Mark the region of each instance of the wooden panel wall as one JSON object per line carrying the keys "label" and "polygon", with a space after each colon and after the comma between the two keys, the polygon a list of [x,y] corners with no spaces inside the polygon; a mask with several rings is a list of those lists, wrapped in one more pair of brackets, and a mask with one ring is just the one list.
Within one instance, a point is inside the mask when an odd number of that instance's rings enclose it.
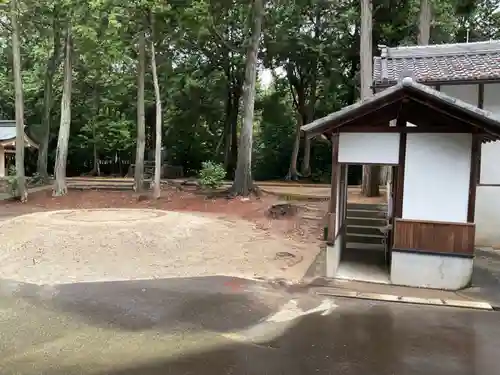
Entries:
{"label": "wooden panel wall", "polygon": [[474,248],[475,225],[472,223],[452,223],[412,220],[396,219],[394,229],[394,239],[393,248],[397,250],[403,250],[465,254],[473,254]]}

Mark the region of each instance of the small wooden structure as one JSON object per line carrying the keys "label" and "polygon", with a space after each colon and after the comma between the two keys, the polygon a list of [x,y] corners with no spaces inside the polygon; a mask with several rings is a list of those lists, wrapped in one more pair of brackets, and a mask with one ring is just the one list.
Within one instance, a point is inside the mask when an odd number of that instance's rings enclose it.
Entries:
{"label": "small wooden structure", "polygon": [[[16,130],[15,121],[11,120],[0,120],[0,178],[5,177],[7,173],[5,165],[5,155],[11,153],[15,153],[16,134]],[[26,147],[38,148],[38,145],[25,134],[24,135],[24,139]]]}
{"label": "small wooden structure", "polygon": [[310,137],[322,134],[331,139],[333,145],[332,158],[332,177],[327,248],[327,265],[330,275],[334,276],[343,251],[351,251],[345,247],[346,232],[347,164],[368,164],[391,165],[393,180],[390,194],[393,198],[387,217],[388,240],[386,246],[390,261],[390,282],[399,285],[455,290],[465,287],[470,283],[473,265],[475,226],[474,221],[476,181],[479,165],[479,150],[482,142],[494,141],[500,138],[500,120],[488,112],[415,82],[410,78],[404,78],[401,82],[362,102],[357,103],[302,127],[303,131]]}
{"label": "small wooden structure", "polygon": [[[405,71],[411,70],[413,79],[446,94],[500,116],[500,40],[491,40],[483,42],[474,42],[417,46],[406,46],[394,47],[380,46],[380,56],[374,57],[373,89],[378,92],[398,83]],[[490,142],[481,144],[480,157],[481,168],[477,176],[477,185],[475,212],[476,233],[475,238],[476,246],[497,246],[500,242],[500,181],[500,142]]]}

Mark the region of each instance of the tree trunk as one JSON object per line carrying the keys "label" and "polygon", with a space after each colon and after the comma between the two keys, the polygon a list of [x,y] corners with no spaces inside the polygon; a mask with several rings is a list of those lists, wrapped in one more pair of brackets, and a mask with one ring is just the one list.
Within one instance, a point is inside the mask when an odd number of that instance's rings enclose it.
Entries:
{"label": "tree trunk", "polygon": [[418,45],[428,45],[430,40],[430,32],[432,16],[431,0],[421,0],[420,3],[419,27],[418,40]]}
{"label": "tree trunk", "polygon": [[17,19],[17,3],[15,0],[11,0],[11,14],[12,34],[13,68],[15,92],[15,112],[16,134],[16,147],[15,156],[17,187],[17,192],[21,202],[27,202],[27,191],[25,179],[24,160],[24,111],[23,90],[21,72],[19,33],[19,29]]}
{"label": "tree trunk", "polygon": [[143,189],[144,171],[145,136],[145,58],[145,35],[142,30],[139,35],[138,71],[137,112],[137,131],[136,152],[134,176],[134,187],[136,192],[141,193]]}
{"label": "tree trunk", "polygon": [[98,154],[96,136],[96,121],[94,121],[92,125],[93,146],[93,169],[91,173],[93,175],[101,176],[100,175],[100,168]]}
{"label": "tree trunk", "polygon": [[230,158],[231,136],[231,125],[230,120],[231,122],[232,102],[232,97],[230,85],[228,85],[227,89],[225,109],[225,115],[223,135],[217,148],[215,153],[218,153],[220,146],[223,145],[224,149],[223,153],[224,167],[228,175],[229,173],[229,168],[228,170]]}
{"label": "tree trunk", "polygon": [[305,137],[304,142],[304,154],[301,167],[301,173],[303,177],[310,177],[311,175],[310,161],[311,147],[311,143],[312,139],[307,137]]}
{"label": "tree trunk", "polygon": [[238,125],[239,109],[240,93],[239,95],[239,88],[238,91],[233,93],[232,104],[232,108],[230,124],[231,139],[229,164],[228,165],[228,178],[234,179],[234,176],[237,164],[238,154]]}
{"label": "tree trunk", "polygon": [[[371,87],[372,79],[372,0],[361,0],[361,19],[360,42],[360,59],[361,81],[361,100],[364,100],[373,95]],[[375,166],[365,165],[363,168],[361,194],[367,197],[379,196],[380,166]]]}
{"label": "tree trunk", "polygon": [[64,80],[62,97],[61,102],[61,116],[56,154],[55,169],[55,184],[53,194],[55,196],[61,196],[67,194],[66,175],[66,169],[68,148],[71,120],[71,102],[72,80],[72,48],[71,25],[69,25],[67,31],[65,42]]}
{"label": "tree trunk", "polygon": [[160,197],[161,191],[161,175],[161,161],[162,127],[162,111],[159,85],[156,64],[154,41],[154,37],[152,37],[151,44],[151,63],[155,96],[156,108],[156,123],[155,130],[156,128],[155,139],[155,160],[154,183],[153,196],[156,200]]}
{"label": "tree trunk", "polygon": [[99,119],[100,109],[100,99],[99,95],[98,88],[100,77],[100,72],[98,72],[94,82],[93,96],[94,102],[94,112],[95,110],[94,118],[92,122],[92,126],[93,156],[93,167],[89,175],[96,176],[94,175],[100,176],[100,168],[98,154],[98,148],[96,136],[97,130],[97,124]]}
{"label": "tree trunk", "polygon": [[244,88],[243,98],[244,114],[240,137],[236,170],[232,190],[234,194],[242,196],[248,196],[253,189],[253,183],[251,171],[252,150],[253,138],[253,128],[255,93],[256,80],[257,58],[262,27],[263,11],[263,0],[253,0],[253,23],[251,41],[247,51]]}
{"label": "tree trunk", "polygon": [[375,197],[380,195],[379,185],[380,183],[380,166],[376,165],[363,165],[362,186],[362,194],[367,197]]}
{"label": "tree trunk", "polygon": [[42,121],[42,136],[38,152],[37,165],[37,171],[45,182],[49,182],[48,167],[48,148],[50,136],[51,121],[51,117],[53,105],[53,79],[59,63],[61,45],[59,28],[54,19],[53,26],[53,30],[54,34],[53,39],[53,51],[51,56],[47,63],[44,81],[44,92],[43,105],[44,109]]}
{"label": "tree trunk", "polygon": [[303,124],[302,116],[298,112],[296,115],[297,120],[294,146],[292,152],[289,170],[286,179],[289,180],[298,180],[297,161],[300,148],[300,139],[301,131],[300,129]]}

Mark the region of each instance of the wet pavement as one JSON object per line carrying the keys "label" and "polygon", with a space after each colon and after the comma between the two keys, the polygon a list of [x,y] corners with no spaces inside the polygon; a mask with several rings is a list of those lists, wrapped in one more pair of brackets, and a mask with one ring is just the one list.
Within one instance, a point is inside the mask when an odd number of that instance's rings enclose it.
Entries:
{"label": "wet pavement", "polygon": [[253,375],[279,375],[339,374],[343,375],[468,374],[500,374],[500,358],[497,354],[500,343],[500,313],[450,308],[381,303],[347,299],[330,299],[303,293],[275,284],[224,277],[197,278],[69,284],[43,287],[6,281],[0,282],[0,374],[96,374],[123,375],[127,374],[218,375],[232,374]]}

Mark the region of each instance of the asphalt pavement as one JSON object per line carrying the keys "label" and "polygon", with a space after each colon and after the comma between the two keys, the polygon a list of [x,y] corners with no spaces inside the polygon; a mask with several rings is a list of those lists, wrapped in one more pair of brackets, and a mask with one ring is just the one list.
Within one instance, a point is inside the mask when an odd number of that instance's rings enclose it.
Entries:
{"label": "asphalt pavement", "polygon": [[500,358],[497,354],[500,343],[500,313],[443,307],[434,307],[344,299],[330,299],[294,290],[283,285],[225,277],[196,278],[68,284],[53,286],[38,286],[5,280],[0,282],[0,374],[52,375],[91,374],[120,375],[124,374],[221,375],[229,374],[256,375],[299,375],[319,374],[372,375],[438,374],[443,375],[500,374]]}

